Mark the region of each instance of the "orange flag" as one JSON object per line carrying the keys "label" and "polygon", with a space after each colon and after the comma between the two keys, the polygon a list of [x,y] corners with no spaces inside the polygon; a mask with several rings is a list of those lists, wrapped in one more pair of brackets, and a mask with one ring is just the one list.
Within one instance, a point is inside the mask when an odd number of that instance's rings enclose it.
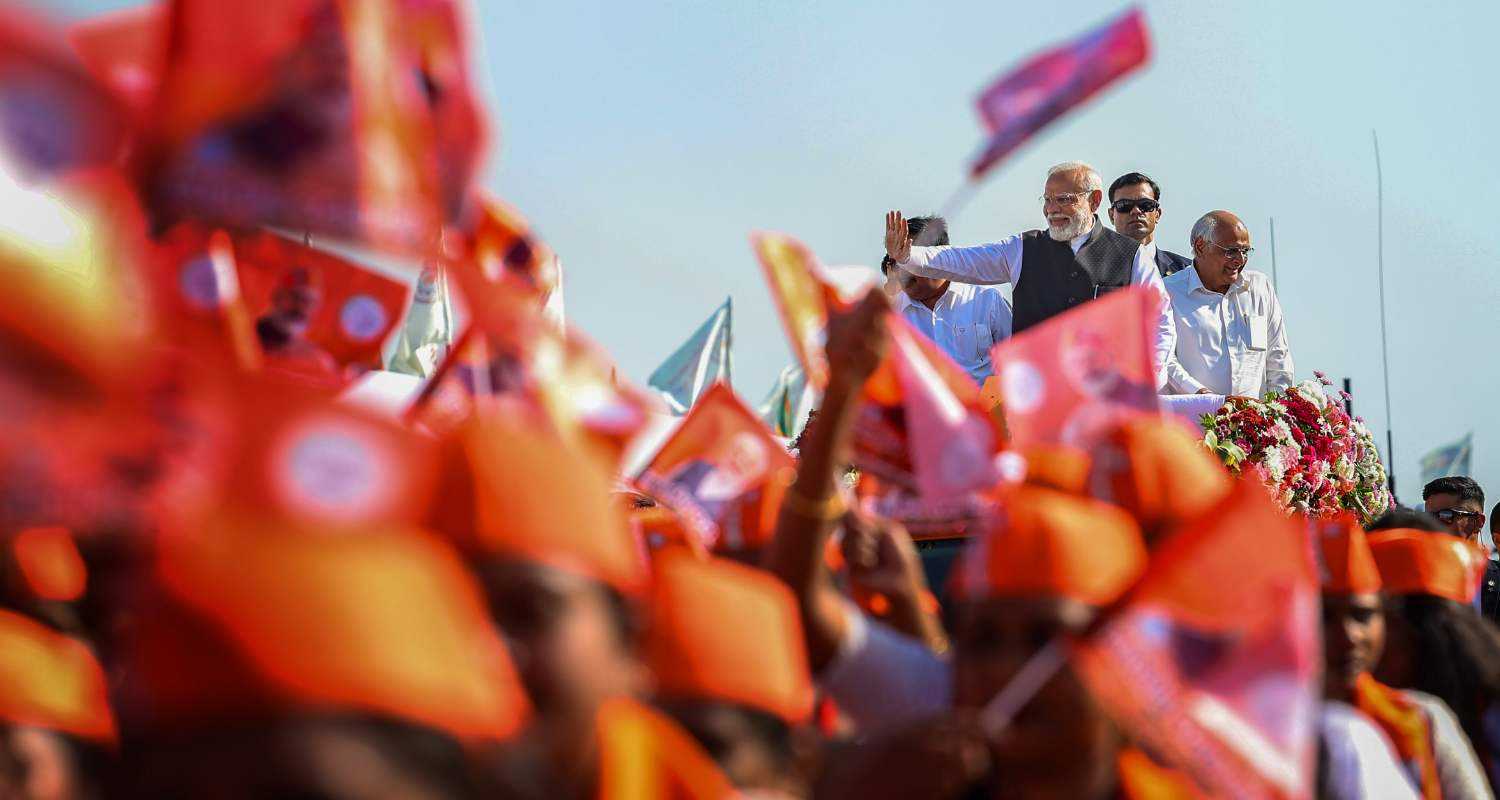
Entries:
{"label": "orange flag", "polygon": [[190,351],[201,356],[200,363],[208,365],[227,363],[246,371],[258,370],[263,363],[263,352],[255,331],[255,322],[242,291],[239,268],[232,239],[223,230],[211,230],[195,223],[184,223],[167,232],[159,241],[152,271],[153,294],[162,343],[172,349]]}
{"label": "orange flag", "polygon": [[85,19],[68,28],[68,38],[88,69],[101,84],[109,88],[136,114],[146,114],[155,100],[167,44],[169,3],[157,2]]}
{"label": "orange flag", "polygon": [[428,252],[435,247],[443,225],[457,220],[479,161],[484,139],[483,116],[469,86],[463,22],[453,2],[412,0],[172,0],[164,68],[141,170],[151,207],[165,221],[191,217],[243,227],[272,225],[364,240],[403,251]]}
{"label": "orange flag", "polygon": [[1061,315],[995,346],[991,358],[1000,381],[1004,412],[1014,446],[1021,447],[1037,443],[1060,443],[1087,449],[1123,419],[1142,413],[1157,413],[1158,404],[1149,326],[1153,297],[1148,289],[1129,287]]}
{"label": "orange flag", "polygon": [[68,602],[76,600],[83,595],[87,584],[87,568],[68,529],[55,526],[46,526],[26,529],[16,534],[10,543],[11,555],[29,594],[41,600]]}
{"label": "orange flag", "polygon": [[109,703],[103,669],[85,645],[14,612],[0,609],[0,719],[18,725],[41,727],[97,741],[112,742],[116,734],[115,722]]}
{"label": "orange flag", "polygon": [[711,538],[704,542],[709,549],[745,550],[763,547],[773,534],[781,499],[794,474],[795,461],[751,410],[722,382],[706,391],[637,479],[638,484],[679,513],[692,528]]}
{"label": "orange flag", "polygon": [[1183,526],[1158,546],[1141,581],[1094,633],[1074,645],[1074,664],[1090,691],[1128,734],[1163,764],[1189,775],[1211,796],[1303,798],[1313,796],[1322,654],[1318,583],[1311,544],[1302,526],[1283,515],[1257,483],[1241,480],[1230,495],[1198,519]]}
{"label": "orange flag", "polygon": [[829,317],[827,305],[832,290],[815,255],[802,243],[784,234],[759,232],[751,235],[751,241],[786,330],[793,351],[804,370],[809,384],[819,393],[827,387],[829,370],[824,348]]}

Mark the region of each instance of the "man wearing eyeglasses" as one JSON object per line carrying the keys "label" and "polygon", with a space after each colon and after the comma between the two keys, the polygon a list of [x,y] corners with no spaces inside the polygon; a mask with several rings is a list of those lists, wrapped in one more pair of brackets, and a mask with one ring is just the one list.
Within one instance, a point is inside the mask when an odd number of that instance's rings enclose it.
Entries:
{"label": "man wearing eyeglasses", "polygon": [[1096,214],[1104,199],[1103,182],[1096,170],[1081,162],[1066,162],[1050,168],[1041,201],[1048,228],[1014,235],[995,243],[964,247],[932,246],[935,242],[912,236],[900,211],[887,213],[885,243],[888,258],[897,266],[915,275],[967,284],[1013,284],[1013,332],[1018,334],[1032,326],[1111,291],[1130,285],[1151,286],[1161,298],[1154,333],[1159,391],[1176,341],[1170,305],[1155,264],[1134,240],[1099,224]]}
{"label": "man wearing eyeglasses", "polygon": [[1191,259],[1158,247],[1154,238],[1154,232],[1162,216],[1160,186],[1152,179],[1141,172],[1130,172],[1116,179],[1109,188],[1109,218],[1116,231],[1138,242],[1157,267],[1162,277],[1165,278],[1191,265]]}
{"label": "man wearing eyeglasses", "polygon": [[1249,231],[1233,213],[1215,210],[1201,217],[1192,229],[1193,268],[1181,270],[1165,280],[1176,325],[1175,358],[1168,362],[1169,388],[1176,393],[1236,395],[1259,398],[1268,391],[1282,391],[1294,382],[1294,368],[1280,303],[1266,275],[1246,268],[1253,251]]}

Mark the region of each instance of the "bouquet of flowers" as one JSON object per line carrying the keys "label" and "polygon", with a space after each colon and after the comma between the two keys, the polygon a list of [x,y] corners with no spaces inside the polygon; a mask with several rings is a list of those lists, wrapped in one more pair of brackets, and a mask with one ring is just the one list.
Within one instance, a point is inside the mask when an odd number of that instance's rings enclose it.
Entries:
{"label": "bouquet of flowers", "polygon": [[1360,418],[1352,418],[1323,391],[1329,383],[1321,372],[1316,377],[1278,393],[1269,393],[1261,400],[1232,396],[1218,412],[1202,417],[1206,444],[1236,475],[1251,469],[1272,491],[1283,508],[1316,518],[1351,511],[1367,524],[1392,505],[1386,474],[1371,433]]}

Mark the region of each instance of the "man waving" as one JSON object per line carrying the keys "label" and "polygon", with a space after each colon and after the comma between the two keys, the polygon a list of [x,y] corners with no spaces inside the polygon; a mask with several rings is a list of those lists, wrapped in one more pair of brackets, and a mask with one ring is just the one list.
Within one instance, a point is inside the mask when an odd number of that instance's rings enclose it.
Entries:
{"label": "man waving", "polygon": [[1171,306],[1154,262],[1135,241],[1100,224],[1096,214],[1103,200],[1103,182],[1098,173],[1086,163],[1065,162],[1049,169],[1041,201],[1048,228],[1014,235],[994,243],[967,247],[925,246],[921,240],[913,242],[902,214],[894,211],[887,214],[885,243],[888,256],[901,268],[916,275],[973,284],[1013,284],[1014,333],[1018,334],[1049,318],[1116,289],[1132,284],[1152,287],[1159,299],[1153,346],[1157,368],[1157,389],[1161,389],[1177,342]]}

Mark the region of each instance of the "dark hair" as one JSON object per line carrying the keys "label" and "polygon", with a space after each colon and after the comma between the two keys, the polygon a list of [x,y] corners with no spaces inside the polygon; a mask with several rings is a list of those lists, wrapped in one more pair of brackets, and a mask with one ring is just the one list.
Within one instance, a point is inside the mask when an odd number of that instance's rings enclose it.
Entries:
{"label": "dark hair", "polygon": [[1451,533],[1450,529],[1425,511],[1397,506],[1392,508],[1365,527],[1368,532],[1393,529],[1411,529],[1441,533]]}
{"label": "dark hair", "polygon": [[1491,511],[1489,518],[1489,526],[1492,533],[1500,531],[1500,503],[1497,503]]}
{"label": "dark hair", "polygon": [[1113,194],[1121,188],[1144,183],[1151,187],[1154,199],[1160,202],[1162,196],[1160,187],[1155,181],[1145,174],[1138,172],[1130,172],[1119,177],[1110,185],[1108,196],[1110,203],[1114,200]]}
{"label": "dark hair", "polygon": [[722,766],[727,766],[727,759],[733,752],[736,738],[745,737],[755,740],[776,763],[777,772],[786,773],[794,771],[796,759],[791,727],[781,718],[764,710],[730,702],[695,698],[666,697],[657,699],[656,706],[673,718],[702,745],[706,753]]}
{"label": "dark hair", "polygon": [[[914,245],[921,246],[945,246],[950,244],[949,234],[946,221],[943,217],[934,215],[909,218],[906,222],[909,234]],[[883,255],[881,261],[881,274],[888,274],[889,267],[894,263],[888,255]]]}
{"label": "dark hair", "polygon": [[1482,508],[1484,504],[1484,492],[1477,482],[1467,476],[1449,476],[1433,480],[1424,487],[1422,496],[1424,500],[1435,494],[1454,494],[1461,502],[1473,500]]}
{"label": "dark hair", "polygon": [[1480,753],[1489,751],[1492,744],[1486,735],[1482,721],[1487,711],[1500,703],[1500,632],[1471,608],[1448,599],[1429,595],[1407,595],[1389,598],[1388,610],[1402,617],[1415,636],[1412,656],[1415,668],[1412,686],[1404,687],[1432,694],[1445,702],[1457,716],[1465,732]]}

